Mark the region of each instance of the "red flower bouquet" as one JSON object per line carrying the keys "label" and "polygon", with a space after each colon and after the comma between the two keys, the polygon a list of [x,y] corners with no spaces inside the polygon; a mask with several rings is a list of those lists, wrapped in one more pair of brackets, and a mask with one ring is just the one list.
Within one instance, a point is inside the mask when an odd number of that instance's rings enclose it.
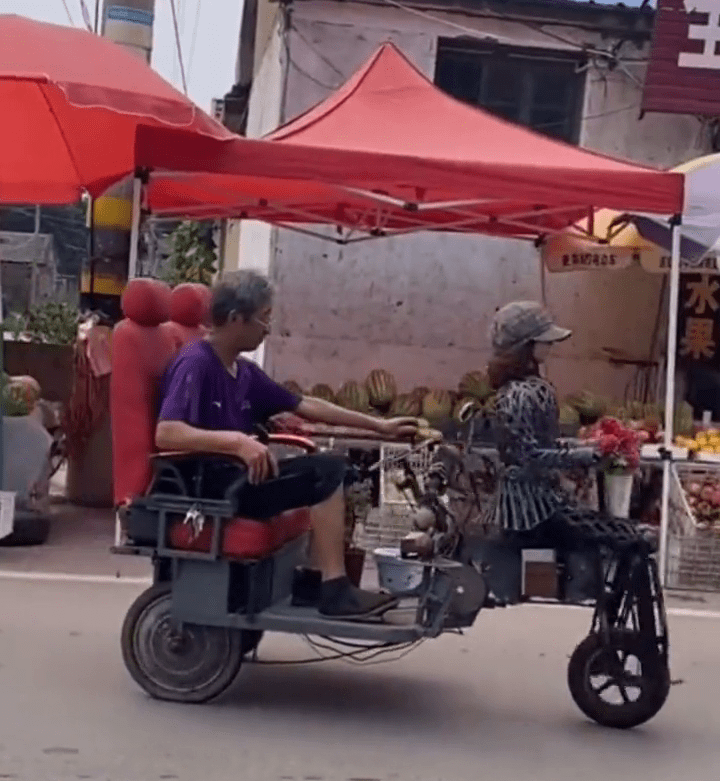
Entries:
{"label": "red flower bouquet", "polygon": [[615,418],[603,418],[590,430],[588,440],[596,446],[608,465],[606,471],[610,474],[629,474],[639,467],[641,438],[637,431],[625,426]]}

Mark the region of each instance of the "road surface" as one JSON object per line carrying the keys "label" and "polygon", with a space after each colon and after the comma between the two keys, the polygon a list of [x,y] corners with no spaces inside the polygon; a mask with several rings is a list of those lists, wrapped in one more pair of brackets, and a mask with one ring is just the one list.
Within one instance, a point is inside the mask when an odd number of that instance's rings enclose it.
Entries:
{"label": "road surface", "polygon": [[[565,683],[567,656],[588,627],[589,612],[566,608],[522,607],[482,614],[469,634],[429,641],[398,663],[363,668],[340,662],[291,667],[245,666],[233,688],[220,701],[200,707],[150,701],[126,674],[119,652],[119,630],[125,611],[142,586],[137,584],[1,578],[0,594],[0,778],[27,781],[235,781],[563,781],[625,779],[636,781],[717,781],[720,764],[720,621],[716,615],[677,614],[671,617],[673,677],[679,679],[664,710],[648,726],[629,732],[614,732],[587,723],[571,701]],[[275,635],[262,641],[260,657],[265,661],[307,657],[311,651],[298,639]]]}

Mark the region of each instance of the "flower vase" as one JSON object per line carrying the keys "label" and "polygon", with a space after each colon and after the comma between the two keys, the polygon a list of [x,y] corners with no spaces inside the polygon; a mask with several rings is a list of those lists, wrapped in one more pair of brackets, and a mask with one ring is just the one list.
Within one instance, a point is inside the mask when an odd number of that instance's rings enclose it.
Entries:
{"label": "flower vase", "polygon": [[604,477],[605,497],[606,508],[608,513],[611,517],[626,519],[629,518],[634,476],[632,473],[606,473]]}

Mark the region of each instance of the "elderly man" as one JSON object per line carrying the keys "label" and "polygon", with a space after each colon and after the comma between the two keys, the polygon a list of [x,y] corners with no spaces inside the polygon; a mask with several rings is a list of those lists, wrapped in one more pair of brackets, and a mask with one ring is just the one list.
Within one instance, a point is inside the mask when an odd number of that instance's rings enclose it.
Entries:
{"label": "elderly man", "polygon": [[[253,271],[242,271],[214,288],[211,305],[212,328],[206,339],[188,346],[178,354],[165,376],[155,442],[160,450],[215,453],[240,458],[248,468],[248,483],[239,499],[244,516],[261,519],[271,517],[290,509],[309,506],[312,512],[314,557],[323,577],[319,609],[322,614],[338,618],[354,618],[378,615],[395,603],[390,597],[357,589],[347,580],[344,563],[344,482],[346,467],[343,459],[321,454],[283,460],[278,466],[268,448],[253,436],[254,428],[280,412],[292,412],[313,422],[368,429],[392,438],[410,438],[417,432],[417,421],[411,418],[381,419],[344,409],[320,399],[296,396],[269,378],[257,365],[240,357],[240,353],[255,351],[270,331],[273,291],[270,281]],[[278,477],[285,478],[279,491]]]}

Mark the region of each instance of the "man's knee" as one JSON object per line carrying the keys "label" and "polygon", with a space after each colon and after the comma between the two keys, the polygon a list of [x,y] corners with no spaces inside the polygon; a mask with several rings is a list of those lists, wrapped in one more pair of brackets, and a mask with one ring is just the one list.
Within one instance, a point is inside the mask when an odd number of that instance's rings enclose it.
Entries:
{"label": "man's knee", "polygon": [[339,504],[344,504],[345,500],[345,490],[342,484],[336,488],[329,496],[312,507],[311,510],[319,510],[321,511],[325,508],[331,506],[336,506]]}

